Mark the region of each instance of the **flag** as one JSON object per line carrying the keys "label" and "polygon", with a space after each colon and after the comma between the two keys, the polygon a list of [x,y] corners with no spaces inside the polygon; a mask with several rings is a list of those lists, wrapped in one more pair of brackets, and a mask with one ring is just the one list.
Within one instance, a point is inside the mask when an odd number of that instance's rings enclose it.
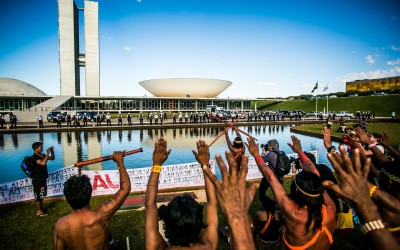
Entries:
{"label": "flag", "polygon": [[311,92],[312,94],[317,88],[318,90],[318,81],[315,86]]}
{"label": "flag", "polygon": [[326,85],[323,90],[324,91],[328,90],[328,85]]}

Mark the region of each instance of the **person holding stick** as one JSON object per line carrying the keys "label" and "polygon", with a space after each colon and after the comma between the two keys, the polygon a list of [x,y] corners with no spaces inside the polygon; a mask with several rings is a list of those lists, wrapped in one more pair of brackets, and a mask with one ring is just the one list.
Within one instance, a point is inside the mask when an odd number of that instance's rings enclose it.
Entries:
{"label": "person holding stick", "polygon": [[117,163],[120,179],[120,188],[111,199],[101,204],[94,210],[90,209],[90,203],[92,191],[92,187],[89,179],[86,175],[80,176],[71,176],[64,184],[64,194],[67,201],[74,211],[68,215],[58,220],[55,227],[54,240],[54,249],[111,249],[115,246],[116,242],[112,240],[109,229],[110,219],[121,206],[127,197],[131,189],[131,185],[129,177],[124,165],[124,160],[125,151],[121,152],[115,151],[112,156],[112,160]]}

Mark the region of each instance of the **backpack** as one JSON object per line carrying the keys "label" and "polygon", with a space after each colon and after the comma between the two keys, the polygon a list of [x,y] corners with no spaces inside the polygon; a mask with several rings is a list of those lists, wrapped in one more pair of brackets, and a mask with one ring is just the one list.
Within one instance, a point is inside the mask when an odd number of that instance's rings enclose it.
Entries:
{"label": "backpack", "polygon": [[33,176],[33,172],[34,166],[32,156],[25,156],[20,166],[22,170],[28,177],[32,177]]}
{"label": "backpack", "polygon": [[281,153],[280,153],[273,151],[276,155],[277,153],[277,159],[275,169],[275,173],[279,176],[283,176],[289,173],[291,169],[291,165],[289,157],[284,153],[286,152],[281,151]]}

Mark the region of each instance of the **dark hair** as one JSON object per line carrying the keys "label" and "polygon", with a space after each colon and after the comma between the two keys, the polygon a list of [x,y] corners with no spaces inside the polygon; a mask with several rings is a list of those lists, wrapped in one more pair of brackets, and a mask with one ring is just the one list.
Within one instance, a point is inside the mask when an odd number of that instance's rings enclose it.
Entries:
{"label": "dark hair", "polygon": [[[290,197],[301,207],[307,207],[308,213],[308,219],[305,226],[306,228],[306,232],[312,231],[321,227],[322,219],[322,210],[323,198],[322,194],[324,190],[321,178],[315,174],[307,171],[303,171],[298,174],[292,182],[290,187],[291,191]],[[311,229],[310,227],[313,221],[314,221],[313,227]]]}
{"label": "dark hair", "polygon": [[238,136],[238,137],[235,138],[233,142],[233,147],[236,148],[243,148],[243,143],[242,138]]}
{"label": "dark hair", "polygon": [[372,136],[377,139],[381,139],[381,135],[377,133],[371,133]]}
{"label": "dark hair", "polygon": [[69,204],[74,210],[83,208],[84,207],[88,205],[89,205],[92,193],[92,188],[89,177],[85,175],[81,176],[73,176],[68,179],[64,184],[64,189],[63,191],[66,199]]}
{"label": "dark hair", "polygon": [[201,230],[206,227],[203,223],[203,207],[198,203],[189,195],[180,195],[182,196],[177,196],[172,200],[168,204],[166,211],[163,217],[164,223],[165,235],[170,245],[179,246],[188,246],[192,243],[197,241],[199,237]]}
{"label": "dark hair", "polygon": [[34,150],[40,146],[44,145],[43,144],[42,142],[34,142],[32,145],[32,149]]}

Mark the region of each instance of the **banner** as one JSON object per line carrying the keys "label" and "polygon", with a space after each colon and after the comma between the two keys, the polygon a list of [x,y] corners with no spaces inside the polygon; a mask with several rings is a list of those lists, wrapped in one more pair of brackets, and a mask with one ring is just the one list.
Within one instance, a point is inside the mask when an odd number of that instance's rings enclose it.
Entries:
{"label": "banner", "polygon": [[[6,204],[19,202],[29,200],[33,200],[34,198],[32,179],[28,177],[26,178],[11,182],[0,184],[0,204]],[[49,173],[49,177],[47,180],[47,197],[63,195],[63,189],[64,183],[68,178],[77,174],[74,166],[69,166]]]}
{"label": "banner", "polygon": [[[163,189],[172,188],[191,187],[204,186],[204,181],[203,172],[199,163],[197,162],[172,165],[163,166],[159,179],[159,190]],[[100,195],[113,194],[117,192],[119,188],[119,174],[118,170],[88,171],[82,169],[82,174],[87,175],[90,179],[93,189],[92,195],[95,196]],[[151,168],[147,167],[148,168],[131,169],[127,169],[128,174],[131,182],[131,192],[145,191],[146,190]],[[210,163],[210,169],[215,175],[214,159]]]}
{"label": "banner", "polygon": [[[179,164],[163,166],[159,179],[159,190],[173,188],[196,187],[204,186],[204,181],[203,172],[198,162]],[[116,193],[120,189],[119,180],[119,174],[118,170],[106,170],[94,171],[82,170],[80,174],[89,176],[93,189],[92,196],[107,195]],[[28,177],[17,181],[0,184],[0,205],[30,200],[34,199],[33,188],[31,178]],[[78,169],[73,166],[69,166],[49,173],[49,177],[47,180],[47,197],[50,197],[63,195],[64,182],[72,176],[77,175]],[[150,172],[150,167],[145,168],[127,169],[131,184],[131,192],[145,191],[146,190]],[[248,173],[245,180],[251,180],[260,179],[263,177],[257,166],[254,158],[249,158],[248,167]],[[210,169],[215,175],[216,171],[215,160],[210,160]],[[288,174],[289,176],[298,172],[292,163],[292,172]],[[287,154],[289,158],[298,158],[298,154]],[[314,154],[318,160],[318,151],[308,151]]]}

